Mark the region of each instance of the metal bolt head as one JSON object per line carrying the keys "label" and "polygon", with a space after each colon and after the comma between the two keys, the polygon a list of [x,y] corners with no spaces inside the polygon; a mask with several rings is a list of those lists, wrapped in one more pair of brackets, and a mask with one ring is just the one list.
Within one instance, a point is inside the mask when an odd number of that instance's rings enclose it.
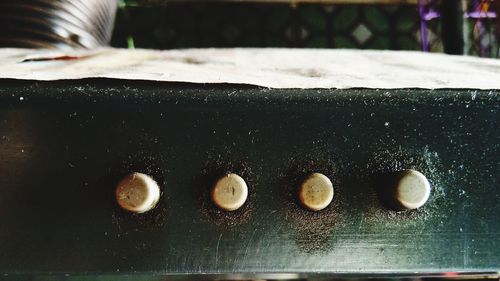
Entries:
{"label": "metal bolt head", "polygon": [[412,169],[408,169],[398,173],[398,177],[394,189],[394,199],[403,210],[416,209],[423,206],[426,203],[430,196],[431,189],[430,184],[428,180],[423,174],[418,171]]}
{"label": "metal bolt head", "polygon": [[334,194],[334,190],[333,185],[329,178],[324,175],[320,173],[311,173],[302,183],[299,190],[299,199],[302,205],[308,209],[314,211],[319,211],[327,207],[331,202],[333,198]]}
{"label": "metal bolt head", "polygon": [[226,211],[234,211],[238,209],[243,206],[247,199],[248,195],[248,188],[246,183],[244,179],[238,175],[233,173],[230,173],[223,176],[217,180],[213,187],[211,195],[213,203],[219,208]]}
{"label": "metal bolt head", "polygon": [[148,175],[140,173],[132,173],[121,180],[118,184],[115,193],[117,203],[125,210],[136,213],[144,213],[154,208],[158,202],[160,197],[160,190],[158,184]]}

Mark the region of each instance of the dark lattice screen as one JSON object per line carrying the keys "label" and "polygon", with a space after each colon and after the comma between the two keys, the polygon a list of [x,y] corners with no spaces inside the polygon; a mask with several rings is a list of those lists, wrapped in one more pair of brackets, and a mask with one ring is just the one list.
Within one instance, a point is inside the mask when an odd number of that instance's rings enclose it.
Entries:
{"label": "dark lattice screen", "polygon": [[[297,4],[299,5],[227,2],[221,3],[175,2],[164,5],[144,6],[131,6],[125,5],[119,11],[112,45],[123,47],[132,45],[136,47],[161,49],[203,47],[277,47],[342,48],[409,50],[422,50],[420,17],[417,5],[353,5]],[[465,14],[465,52],[469,54],[490,57],[498,56],[498,42],[494,18],[470,18],[471,13],[479,9],[478,4],[488,0],[471,0],[478,2],[470,4]],[[442,53],[443,49],[441,39],[441,20],[438,16],[426,22],[429,51]],[[435,10],[439,14],[439,0],[426,0],[428,10]]]}
{"label": "dark lattice screen", "polygon": [[[415,5],[392,6],[380,5],[329,5],[307,4],[292,6],[285,4],[219,3],[174,3],[167,6],[153,7],[127,7],[119,12],[113,44],[117,46],[127,46],[127,38],[132,38],[136,47],[162,49],[196,47],[299,47],[383,49],[406,50],[421,50],[419,16]],[[439,31],[438,21],[428,23],[431,51],[441,51],[442,47],[437,35]]]}

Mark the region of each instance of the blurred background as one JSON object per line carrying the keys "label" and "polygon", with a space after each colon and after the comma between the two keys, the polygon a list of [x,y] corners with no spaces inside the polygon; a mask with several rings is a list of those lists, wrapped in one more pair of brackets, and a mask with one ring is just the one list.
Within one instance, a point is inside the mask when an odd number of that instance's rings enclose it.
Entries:
{"label": "blurred background", "polygon": [[499,58],[500,21],[497,15],[500,8],[500,0],[331,0],[305,1],[271,0],[224,1],[118,0],[0,0],[0,47],[45,47],[68,48],[80,47],[89,48],[109,44],[113,47],[166,49],[212,47],[273,47],[414,50]]}
{"label": "blurred background", "polygon": [[[484,57],[498,57],[498,24],[495,9],[500,3],[488,0],[463,1],[455,0],[450,1],[384,0],[323,1],[316,3],[282,1],[278,3],[274,1],[223,1],[210,3],[199,1],[125,1],[120,2],[112,45],[122,47],[157,48],[161,49],[203,47],[278,47],[323,48],[383,49],[398,50],[418,50],[434,52],[444,52],[446,43],[459,46],[448,46],[448,53],[461,53]],[[464,43],[459,42],[462,34]]]}

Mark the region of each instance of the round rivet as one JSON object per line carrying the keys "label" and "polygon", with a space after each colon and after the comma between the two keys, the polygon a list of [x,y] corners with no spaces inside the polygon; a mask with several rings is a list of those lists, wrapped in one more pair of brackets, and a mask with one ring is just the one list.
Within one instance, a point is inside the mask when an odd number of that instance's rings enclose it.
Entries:
{"label": "round rivet", "polygon": [[230,173],[225,175],[218,180],[213,187],[211,195],[213,201],[215,205],[221,209],[228,211],[233,211],[238,209],[243,206],[246,201],[248,194],[248,188],[246,182],[238,174]]}
{"label": "round rivet", "polygon": [[397,179],[394,190],[394,198],[398,204],[402,209],[416,209],[422,206],[426,203],[429,198],[431,189],[430,184],[427,178],[421,173],[415,170],[409,169],[400,172]]}
{"label": "round rivet", "polygon": [[329,178],[324,175],[320,173],[311,173],[302,183],[300,187],[299,194],[299,199],[303,206],[313,211],[318,211],[323,209],[327,207],[331,202],[333,198],[334,194],[334,190],[333,185]]}
{"label": "round rivet", "polygon": [[154,208],[159,200],[160,196],[160,190],[158,184],[148,175],[140,173],[132,173],[121,180],[117,186],[115,193],[117,202],[122,208],[128,211],[138,213],[144,213]]}

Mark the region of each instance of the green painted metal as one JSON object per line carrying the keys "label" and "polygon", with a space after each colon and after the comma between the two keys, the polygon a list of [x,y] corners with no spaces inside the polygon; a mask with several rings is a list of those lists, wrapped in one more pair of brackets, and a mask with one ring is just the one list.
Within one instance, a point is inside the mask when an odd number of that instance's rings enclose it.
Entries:
{"label": "green painted metal", "polygon": [[[202,85],[125,81],[105,79],[50,82],[2,80],[0,91],[0,273],[11,279],[24,274],[56,275],[103,275],[162,276],[218,278],[225,276],[254,278],[260,274],[292,274],[297,277],[324,276],[381,276],[438,275],[448,272],[471,273],[494,273],[500,270],[499,176],[500,166],[500,96],[499,91],[399,89],[394,90],[372,89],[329,90],[271,89],[237,85]],[[384,207],[376,194],[378,175],[405,168],[415,168],[430,178],[433,190],[430,201],[420,210],[396,213]],[[150,174],[160,183],[162,194],[159,207],[145,215],[132,215],[120,210],[114,201],[113,189],[122,176],[135,170]],[[210,204],[207,193],[216,176],[228,171],[239,173],[248,181],[251,195],[243,210],[232,213],[219,212]],[[318,214],[301,209],[294,199],[297,180],[311,171],[321,172],[333,179],[336,194],[332,205]]]}

